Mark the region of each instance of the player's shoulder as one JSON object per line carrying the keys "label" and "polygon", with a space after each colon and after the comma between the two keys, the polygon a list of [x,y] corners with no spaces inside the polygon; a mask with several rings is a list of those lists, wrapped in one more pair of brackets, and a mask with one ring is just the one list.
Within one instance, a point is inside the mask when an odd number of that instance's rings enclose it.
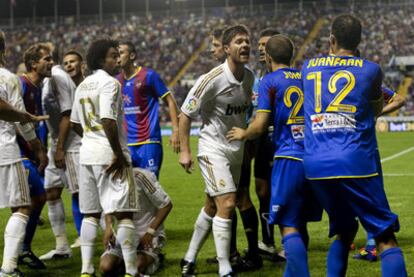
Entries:
{"label": "player's shoulder", "polygon": [[9,71],[8,69],[4,68],[0,68],[0,75],[4,82],[8,84],[13,85],[20,83],[20,78],[15,74]]}
{"label": "player's shoulder", "polygon": [[367,59],[362,59],[363,63],[363,67],[365,71],[366,70],[375,73],[381,72],[381,68],[380,65],[374,62]]}
{"label": "player's shoulder", "polygon": [[201,88],[205,89],[214,85],[221,82],[221,81],[226,80],[222,77],[225,77],[224,68],[224,64],[222,64],[212,69],[207,73],[200,76],[198,82],[199,88]]}

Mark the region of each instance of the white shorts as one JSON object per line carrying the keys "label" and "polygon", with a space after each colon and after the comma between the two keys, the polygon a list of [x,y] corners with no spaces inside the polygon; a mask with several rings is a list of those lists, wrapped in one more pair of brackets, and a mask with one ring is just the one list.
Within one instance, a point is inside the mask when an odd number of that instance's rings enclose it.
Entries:
{"label": "white shorts", "polygon": [[237,191],[237,185],[239,181],[241,172],[241,160],[236,162],[235,161],[231,161],[223,155],[215,154],[207,154],[198,156],[198,160],[202,175],[204,179],[206,187],[205,191],[209,196],[213,197],[221,195],[228,193]]}
{"label": "white shorts", "polygon": [[29,206],[31,205],[31,201],[29,188],[28,181],[28,173],[26,174],[23,163],[20,161],[13,164],[0,166],[0,175],[2,179],[0,187],[1,191],[0,196],[0,208],[11,208]]}
{"label": "white shorts", "polygon": [[79,200],[81,212],[85,214],[99,213],[103,211],[105,215],[116,212],[137,212],[139,209],[138,197],[136,187],[132,173],[132,167],[129,168],[127,177],[123,182],[119,178],[112,182],[112,175],[106,175],[105,171],[107,167],[106,165],[82,165],[81,163],[79,173],[80,177],[79,188]]}
{"label": "white shorts", "polygon": [[45,184],[44,182],[45,189],[68,186],[69,191],[73,194],[79,191],[78,179],[79,167],[79,152],[66,152],[65,157],[66,166],[66,170],[61,169],[56,167],[54,160],[54,154],[56,153],[49,149],[48,154],[49,161],[48,165],[45,170]]}
{"label": "white shorts", "polygon": [[[145,273],[147,275],[153,275],[159,268],[161,264],[160,261],[159,254],[161,254],[163,249],[165,245],[165,238],[161,236],[158,236],[153,238],[153,249],[146,251],[148,250],[137,250],[137,254],[144,254],[149,256],[153,258],[154,262],[147,266]],[[122,250],[120,245],[117,242],[114,247],[107,249],[102,255],[102,256],[107,255],[113,255],[123,260]]]}

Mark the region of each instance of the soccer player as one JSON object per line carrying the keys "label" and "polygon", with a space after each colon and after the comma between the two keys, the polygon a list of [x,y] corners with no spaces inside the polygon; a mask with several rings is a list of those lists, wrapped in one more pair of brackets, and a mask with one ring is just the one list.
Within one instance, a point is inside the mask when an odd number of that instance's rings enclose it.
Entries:
{"label": "soccer player", "polygon": [[119,72],[120,60],[118,49],[118,42],[110,39],[102,39],[92,42],[87,52],[87,65],[94,73],[86,78],[77,88],[71,114],[72,126],[78,134],[82,136],[82,143],[80,148],[79,191],[80,208],[84,216],[81,228],[82,277],[93,276],[95,271],[93,261],[95,245],[101,212],[113,215],[118,219],[118,229],[117,236],[121,248],[127,276],[133,276],[137,275],[135,228],[132,219],[132,213],[137,211],[138,204],[134,181],[132,175],[131,159],[122,128],[123,120],[123,107],[120,83],[113,77]]}
{"label": "soccer player", "polygon": [[[273,225],[268,224],[266,216],[269,212],[270,202],[270,181],[272,169],[274,148],[273,144],[271,140],[272,134],[272,124],[269,124],[270,129],[254,141],[255,146],[255,152],[253,153],[254,163],[254,172],[256,191],[259,201],[259,215],[261,226],[262,241],[258,243],[259,251],[262,255],[273,258],[277,261],[284,260],[283,256],[279,256],[275,247]],[[262,67],[262,70],[260,78],[255,80],[255,84],[253,88],[253,99],[254,113],[257,107],[258,90],[261,78],[267,73],[265,46],[269,38],[280,33],[277,30],[272,28],[268,28],[261,31],[258,43],[259,57],[259,61]],[[248,179],[250,182],[250,173]]]}
{"label": "soccer player", "polygon": [[180,142],[180,153],[179,162],[187,172],[191,174],[193,163],[189,140],[189,132],[192,119],[201,114],[203,124],[201,129],[197,156],[206,187],[206,202],[198,217],[189,247],[181,263],[183,277],[194,275],[196,257],[201,247],[212,227],[216,248],[220,276],[234,276],[229,259],[229,251],[231,235],[232,217],[236,202],[236,193],[240,175],[241,163],[243,156],[243,142],[237,142],[229,143],[225,136],[228,130],[233,126],[245,128],[246,124],[246,113],[251,103],[251,92],[254,79],[253,73],[244,66],[250,58],[250,42],[248,29],[243,25],[236,25],[225,29],[222,41],[227,58],[225,62],[199,78],[183,103],[179,124]]}
{"label": "soccer player", "polygon": [[253,139],[267,132],[268,124],[272,115],[274,127],[273,140],[275,147],[273,170],[272,174],[271,201],[270,224],[278,224],[280,227],[286,254],[287,264],[285,271],[285,276],[309,276],[306,247],[299,232],[300,228],[310,220],[317,221],[321,220],[322,210],[315,209],[315,215],[311,218],[307,218],[307,214],[312,215],[306,202],[311,202],[312,194],[304,175],[303,158],[304,151],[303,142],[304,137],[303,96],[301,76],[299,71],[289,67],[293,56],[294,46],[290,39],[282,35],[274,35],[266,42],[266,61],[269,73],[260,81],[257,113],[255,119],[246,130],[238,128],[233,128],[228,133],[228,141]]}
{"label": "soccer player", "polygon": [[[46,268],[45,264],[37,258],[31,249],[31,244],[36,230],[39,217],[46,200],[46,195],[44,187],[44,172],[38,170],[38,166],[33,151],[27,143],[18,136],[18,140],[21,151],[24,158],[23,162],[27,171],[29,172],[29,180],[30,192],[32,203],[32,208],[30,217],[26,228],[26,232],[22,252],[19,257],[19,263],[25,264],[34,269],[42,269]],[[53,62],[49,46],[45,44],[39,43],[31,46],[25,51],[23,59],[28,72],[20,77],[23,93],[23,100],[27,111],[36,115],[42,115],[43,111],[41,95],[43,79],[51,76],[51,70]],[[41,122],[35,126],[35,130],[43,145],[47,146],[47,128],[45,123]]]}
{"label": "soccer player", "polygon": [[330,45],[332,55],[311,59],[305,62],[302,69],[302,76],[304,93],[305,131],[305,153],[304,158],[305,172],[319,201],[329,215],[330,225],[330,237],[337,235],[329,250],[327,261],[327,276],[346,276],[349,247],[355,235],[358,224],[355,218],[357,217],[367,231],[373,234],[381,254],[383,276],[407,276],[403,254],[396,241],[394,233],[399,227],[397,215],[391,212],[386,197],[379,165],[375,132],[375,117],[381,113],[383,106],[383,100],[381,88],[382,74],[379,65],[353,55],[361,39],[361,22],[351,15],[345,14],[335,18],[331,26]]}
{"label": "soccer player", "polygon": [[76,88],[75,84],[60,64],[60,58],[58,49],[54,45],[50,43],[54,65],[52,68],[52,76],[45,79],[42,91],[42,103],[46,114],[50,115],[47,125],[51,136],[51,144],[48,151],[49,163],[45,171],[45,185],[48,208],[48,213],[49,219],[56,241],[56,245],[54,249],[39,257],[42,260],[68,258],[72,256],[72,252],[69,245],[66,231],[64,205],[61,197],[62,189],[66,183],[71,194],[78,194],[79,164],[79,148],[81,143],[80,138],[70,127],[70,115]]}
{"label": "soccer player", "polygon": [[222,37],[224,29],[220,28],[215,28],[211,33],[211,48],[210,50],[211,54],[215,60],[221,63],[225,62],[226,56],[226,55],[223,48],[222,41]]}
{"label": "soccer player", "polygon": [[[44,117],[36,117],[26,112],[22,97],[21,85],[18,77],[4,68],[5,64],[5,38],[4,33],[0,31],[0,131],[0,152],[2,153],[0,157],[0,174],[4,180],[1,184],[0,205],[1,208],[11,208],[12,213],[5,227],[4,236],[4,248],[0,276],[24,276],[17,268],[17,259],[25,233],[26,227],[29,219],[31,202],[27,177],[25,173],[19,148],[16,139],[16,124],[12,123],[17,121],[26,122],[34,122],[45,119]],[[38,138],[37,138],[32,124],[17,124],[20,133],[32,148],[38,161],[39,169],[42,170],[47,164],[47,156]],[[2,113],[7,110],[7,114]]]}
{"label": "soccer player", "polygon": [[[76,86],[77,87],[84,79],[84,61],[83,57],[81,53],[75,50],[70,50],[65,52],[63,56],[63,63],[64,69],[69,75]],[[80,234],[81,224],[83,219],[83,215],[80,211],[79,202],[79,193],[73,193],[72,196],[72,213],[74,220],[75,226],[77,231],[78,237],[75,242],[69,247],[74,248],[80,247]]]}
{"label": "soccer player", "polygon": [[121,61],[122,73],[117,76],[122,86],[122,92],[124,101],[125,117],[126,124],[124,125],[128,134],[128,144],[131,154],[133,166],[147,169],[151,171],[158,177],[162,162],[163,155],[158,111],[159,107],[159,99],[162,99],[168,106],[169,113],[172,126],[172,135],[169,142],[173,147],[173,151],[179,153],[178,121],[178,117],[177,105],[173,96],[161,79],[157,72],[151,69],[139,66],[137,67],[134,63],[137,57],[137,53],[134,46],[131,42],[122,42],[119,47]]}
{"label": "soccer player", "polygon": [[[137,253],[137,260],[138,272],[141,274],[152,275],[159,269],[163,258],[162,249],[165,245],[166,236],[164,230],[163,223],[172,209],[172,204],[170,198],[161,186],[156,177],[153,173],[147,170],[138,168],[133,168],[134,176],[139,197],[140,211],[134,214],[134,223],[137,229],[136,235],[139,242]],[[113,241],[112,220],[111,216],[105,216],[106,228],[104,238],[105,247],[109,246],[105,252],[101,257],[100,264],[100,269],[104,276],[116,276],[117,271],[122,267],[122,255],[119,243]],[[112,242],[107,243],[112,237]]]}

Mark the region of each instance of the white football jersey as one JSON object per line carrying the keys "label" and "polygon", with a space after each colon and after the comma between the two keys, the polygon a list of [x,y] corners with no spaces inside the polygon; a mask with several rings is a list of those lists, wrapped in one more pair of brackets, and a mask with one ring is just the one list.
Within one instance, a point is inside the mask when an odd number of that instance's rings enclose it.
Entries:
{"label": "white football jersey", "polygon": [[[21,160],[20,150],[16,140],[16,128],[18,124],[13,123],[0,120],[0,165],[12,164]],[[0,68],[0,98],[18,110],[25,111],[25,108],[22,96],[22,89],[20,80],[16,75],[4,68]],[[31,124],[26,124],[25,130],[29,126],[29,130],[32,132],[30,140],[35,138],[33,127]]]}
{"label": "white football jersey", "polygon": [[199,78],[188,94],[181,108],[182,112],[193,119],[200,113],[202,121],[200,133],[198,156],[213,152],[228,153],[226,154],[235,155],[238,159],[242,154],[243,142],[239,141],[228,142],[226,135],[229,130],[233,127],[247,128],[247,111],[251,104],[252,89],[254,81],[254,75],[249,69],[245,68],[244,77],[241,82],[236,80],[228,65],[227,60],[225,62]]}
{"label": "white football jersey", "polygon": [[[75,94],[76,86],[71,78],[60,65],[55,65],[52,69],[52,78],[45,78],[42,90],[42,103],[45,114],[49,115],[49,119],[47,122],[48,128],[50,132],[52,140],[51,149],[55,149],[59,132],[59,128],[62,112],[71,111]],[[71,128],[65,143],[64,150],[70,152],[78,152],[81,143],[81,139]]]}
{"label": "white football jersey", "polygon": [[[171,201],[169,197],[160,184],[155,175],[151,172],[147,170],[139,168],[133,168],[135,182],[137,186],[138,194],[139,198],[138,201],[140,204],[140,210],[134,214],[133,218],[137,233],[138,237],[142,237],[146,232],[154,218],[158,209],[160,209],[168,205]],[[165,237],[165,232],[162,224],[156,231],[156,236],[160,236]]]}
{"label": "white football jersey", "polygon": [[123,129],[123,106],[121,94],[121,86],[118,81],[103,70],[98,70],[86,78],[77,88],[71,114],[71,122],[82,124],[83,132],[82,144],[80,148],[80,163],[86,165],[110,165],[113,159],[113,152],[103,128],[102,119],[111,119],[117,122],[119,140],[125,156],[130,162],[130,154],[127,145],[125,135]]}

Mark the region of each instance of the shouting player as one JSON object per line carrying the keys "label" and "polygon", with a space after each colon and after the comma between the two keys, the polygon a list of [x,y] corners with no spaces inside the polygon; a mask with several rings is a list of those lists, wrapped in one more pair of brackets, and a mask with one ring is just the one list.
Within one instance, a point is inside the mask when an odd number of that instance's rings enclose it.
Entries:
{"label": "shouting player", "polygon": [[196,256],[212,227],[216,248],[220,276],[234,276],[229,260],[232,218],[235,209],[237,185],[239,181],[243,149],[243,142],[228,142],[225,135],[232,126],[246,127],[246,113],[251,103],[251,92],[254,79],[253,73],[244,66],[250,58],[250,41],[248,29],[241,24],[227,28],[224,32],[222,42],[227,58],[225,62],[199,78],[187,96],[182,107],[182,114],[179,125],[180,131],[180,145],[181,149],[179,161],[182,166],[189,174],[192,170],[193,163],[189,140],[191,120],[200,114],[203,122],[201,129],[197,156],[206,187],[207,199],[204,207],[199,214],[188,250],[181,263],[183,276],[190,276],[194,274]]}

